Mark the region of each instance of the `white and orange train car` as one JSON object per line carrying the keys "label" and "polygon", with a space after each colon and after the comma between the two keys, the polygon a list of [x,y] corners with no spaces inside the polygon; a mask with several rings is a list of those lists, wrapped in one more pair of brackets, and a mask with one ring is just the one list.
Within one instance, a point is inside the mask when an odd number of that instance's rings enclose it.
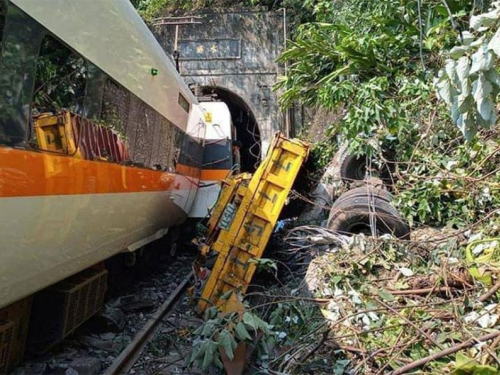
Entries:
{"label": "white and orange train car", "polygon": [[[10,304],[123,251],[134,251],[163,236],[172,228],[184,222],[193,208],[195,216],[203,216],[218,194],[217,188],[202,195],[204,204],[193,206],[199,190],[204,190],[201,178],[207,129],[214,126],[207,118],[206,109],[201,107],[145,24],[127,0],[0,0],[0,309]],[[224,126],[209,131],[210,143],[217,146],[217,158],[205,157],[209,168],[207,188],[231,170],[231,125],[226,121]]]}

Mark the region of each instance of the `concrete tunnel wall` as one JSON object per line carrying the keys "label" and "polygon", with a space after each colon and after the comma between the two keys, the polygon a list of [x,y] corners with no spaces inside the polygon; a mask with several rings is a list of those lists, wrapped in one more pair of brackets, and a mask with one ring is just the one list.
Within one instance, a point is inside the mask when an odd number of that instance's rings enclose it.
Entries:
{"label": "concrete tunnel wall", "polygon": [[[191,15],[198,17],[195,24],[179,24],[178,44],[180,72],[188,84],[194,84],[206,87],[222,88],[242,98],[254,116],[260,132],[262,156],[266,153],[274,134],[278,131],[286,132],[283,115],[279,108],[276,94],[272,89],[279,75],[284,71],[275,61],[285,49],[285,15],[283,10],[274,11],[252,10],[226,10],[221,11],[205,10]],[[151,29],[169,56],[173,56],[176,26],[171,24],[157,24]],[[163,22],[175,23],[179,20],[166,17]]]}

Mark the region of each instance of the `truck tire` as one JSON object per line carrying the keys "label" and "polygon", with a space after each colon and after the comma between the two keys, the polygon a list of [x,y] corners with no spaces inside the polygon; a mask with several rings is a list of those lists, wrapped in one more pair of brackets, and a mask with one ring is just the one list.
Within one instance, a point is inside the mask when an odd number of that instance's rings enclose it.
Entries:
{"label": "truck tire", "polygon": [[392,194],[386,190],[381,188],[371,186],[363,186],[359,187],[349,190],[341,195],[337,199],[332,206],[332,209],[347,199],[351,199],[359,197],[368,197],[372,195],[378,199],[383,200],[390,203],[393,199]]}
{"label": "truck tire", "polygon": [[362,155],[358,156],[354,154],[350,154],[347,150],[340,158],[340,175],[341,179],[345,182],[350,183],[354,181],[363,180],[366,178],[367,174],[366,167],[367,169],[367,162],[366,157]]}
{"label": "truck tire", "polygon": [[[390,234],[395,237],[405,239],[409,238],[410,232],[409,227],[406,222],[402,219],[397,211],[387,200],[387,196],[374,195],[373,200],[367,195],[355,195],[343,199],[332,206],[328,223],[328,228],[346,234],[358,234],[360,233],[371,234],[371,227],[370,222],[371,210],[375,215],[375,223],[377,234]],[[370,201],[373,205],[370,211]]]}
{"label": "truck tire", "polygon": [[[357,181],[362,181],[367,179],[367,158],[365,155],[357,156],[354,154],[350,154],[347,143],[344,143],[335,155],[333,159],[336,169],[334,172],[335,178],[351,185],[357,185]],[[394,166],[385,164],[377,168],[374,167],[373,172],[379,177],[369,177],[374,181],[370,184],[377,185],[381,182],[387,185],[392,185],[393,183],[391,176],[393,172]]]}

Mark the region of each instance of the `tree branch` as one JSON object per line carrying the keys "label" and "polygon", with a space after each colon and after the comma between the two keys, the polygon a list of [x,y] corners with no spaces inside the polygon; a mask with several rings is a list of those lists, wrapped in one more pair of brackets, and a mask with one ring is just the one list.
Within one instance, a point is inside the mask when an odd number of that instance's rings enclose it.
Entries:
{"label": "tree branch", "polygon": [[500,330],[480,337],[476,339],[471,339],[463,343],[454,346],[450,348],[446,349],[434,354],[420,359],[402,367],[398,369],[391,373],[391,375],[400,375],[420,367],[432,361],[449,355],[459,351],[466,348],[470,347],[478,343],[490,340],[500,336]]}
{"label": "tree branch", "polygon": [[418,0],[417,2],[418,8],[419,31],[419,48],[420,58],[423,70],[425,71],[425,65],[423,55],[423,29],[422,14],[421,10],[422,6],[422,0]]}
{"label": "tree branch", "polygon": [[487,292],[479,297],[478,299],[480,302],[484,302],[488,300],[488,299],[500,289],[500,278],[495,285]]}

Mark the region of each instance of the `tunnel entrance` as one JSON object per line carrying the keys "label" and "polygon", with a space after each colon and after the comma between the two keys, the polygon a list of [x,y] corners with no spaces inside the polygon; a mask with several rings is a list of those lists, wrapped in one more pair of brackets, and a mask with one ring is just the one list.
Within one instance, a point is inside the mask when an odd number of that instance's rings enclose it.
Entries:
{"label": "tunnel entrance", "polygon": [[215,87],[201,87],[201,94],[204,96],[211,96],[226,103],[230,111],[232,119],[233,125],[236,131],[236,140],[241,141],[243,146],[240,151],[241,159],[241,172],[247,172],[254,173],[261,159],[261,137],[258,124],[253,113],[249,107],[241,97],[226,89]]}

